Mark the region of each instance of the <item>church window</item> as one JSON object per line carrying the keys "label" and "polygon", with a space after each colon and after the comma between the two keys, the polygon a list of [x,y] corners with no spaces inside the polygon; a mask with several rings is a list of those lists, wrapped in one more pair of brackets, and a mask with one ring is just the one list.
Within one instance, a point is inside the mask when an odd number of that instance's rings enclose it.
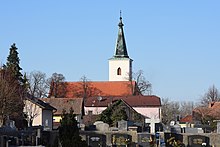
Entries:
{"label": "church window", "polygon": [[117,70],[117,75],[121,75],[121,69],[120,66]]}

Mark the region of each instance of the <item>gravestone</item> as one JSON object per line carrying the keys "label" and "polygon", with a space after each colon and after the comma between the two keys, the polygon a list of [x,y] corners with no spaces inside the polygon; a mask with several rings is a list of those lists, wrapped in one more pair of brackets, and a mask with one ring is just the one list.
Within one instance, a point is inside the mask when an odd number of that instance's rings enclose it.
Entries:
{"label": "gravestone", "polygon": [[121,131],[127,131],[128,126],[128,122],[124,120],[120,120],[122,121],[118,121],[118,130]]}
{"label": "gravestone", "polygon": [[184,145],[183,142],[183,135],[175,133],[164,133],[164,139],[166,142],[166,146],[169,147],[173,145],[174,145],[178,144],[179,146]]}
{"label": "gravestone", "polygon": [[96,130],[99,131],[103,131],[101,132],[108,131],[109,131],[109,124],[105,123],[100,123],[96,124]]}
{"label": "gravestone", "polygon": [[96,131],[96,126],[94,125],[89,125],[87,129],[86,127],[87,130],[92,131]]}
{"label": "gravestone", "polygon": [[101,123],[105,123],[102,121],[97,121],[92,124],[96,125]]}
{"label": "gravestone", "polygon": [[106,136],[101,134],[89,134],[91,135],[87,135],[87,142],[88,146],[95,147],[105,147],[106,145]]}
{"label": "gravestone", "polygon": [[171,133],[181,133],[181,126],[179,124],[175,124],[175,125],[171,127]]}
{"label": "gravestone", "polygon": [[126,134],[122,134],[116,133],[118,134],[112,134],[111,139],[113,147],[114,146],[126,147],[127,145],[131,144],[132,140],[132,137],[130,135]]}
{"label": "gravestone", "polygon": [[110,126],[109,131],[118,131],[118,128],[116,127],[111,127]]}
{"label": "gravestone", "polygon": [[142,133],[138,133],[138,145],[142,147],[147,147],[151,145],[154,141],[154,136],[150,134]]}
{"label": "gravestone", "polygon": [[138,128],[137,126],[129,126],[128,129],[128,131],[133,131],[137,132]]}
{"label": "gravestone", "polygon": [[204,130],[202,128],[198,128],[198,133],[204,133]]}
{"label": "gravestone", "polygon": [[12,129],[16,129],[15,125],[15,121],[9,119],[9,116],[5,122],[5,126],[10,127]]}
{"label": "gravestone", "polygon": [[185,130],[181,133],[191,133],[192,134],[203,133],[203,132],[202,128],[193,128],[185,127],[187,128],[182,128],[182,130]]}
{"label": "gravestone", "polygon": [[188,147],[196,147],[209,146],[210,141],[209,137],[200,135],[192,135],[188,136]]}

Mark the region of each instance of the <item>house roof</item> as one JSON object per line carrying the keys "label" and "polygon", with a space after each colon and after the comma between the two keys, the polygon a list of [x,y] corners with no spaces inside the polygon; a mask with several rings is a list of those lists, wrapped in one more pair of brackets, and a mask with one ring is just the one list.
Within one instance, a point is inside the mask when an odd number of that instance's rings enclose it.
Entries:
{"label": "house roof", "polygon": [[74,114],[82,114],[82,108],[83,110],[82,106],[83,100],[82,98],[42,98],[41,100],[51,105],[57,109],[57,112],[56,110],[55,115],[61,115],[63,112],[64,109],[66,112],[70,112],[69,111],[72,106],[73,111],[74,109]]}
{"label": "house roof", "polygon": [[196,113],[201,115],[202,113],[202,115],[211,116],[215,118],[216,119],[220,119],[220,102],[214,102],[207,107],[198,107],[193,110],[194,114],[196,114]]}
{"label": "house roof", "polygon": [[220,109],[220,102],[215,102],[211,104],[213,105],[209,106],[213,109]]}
{"label": "house roof", "polygon": [[[88,125],[95,122],[97,119],[98,117],[99,116],[91,113],[88,113],[88,115],[83,116],[83,120],[85,125]],[[139,113],[131,106],[125,101],[122,99],[119,99],[115,101],[112,103],[117,103],[117,101],[118,101],[122,100],[121,101],[124,105],[125,106],[130,110],[129,112],[131,112],[131,111],[138,114],[141,115],[142,118],[149,118],[145,116],[140,113]]]}
{"label": "house roof", "polygon": [[41,99],[37,98],[32,98],[28,97],[25,99],[35,104],[44,109],[49,110],[56,110],[56,108],[47,103],[43,102]]}
{"label": "house roof", "polygon": [[212,109],[211,114],[210,115],[215,117],[216,119],[220,119],[220,102],[214,102],[210,109]]}
{"label": "house roof", "polygon": [[91,125],[96,121],[97,121],[99,115],[92,114],[90,115],[84,115],[83,118],[83,123],[87,126]]}
{"label": "house roof", "polygon": [[179,120],[181,121],[179,122],[184,122],[184,123],[188,122],[192,122],[193,120],[193,119],[192,115],[188,115],[183,118]]}
{"label": "house roof", "polygon": [[[84,87],[86,83],[87,89],[87,97],[96,96],[125,96],[132,95],[135,93],[137,93],[135,81],[101,81],[99,82],[65,82],[65,93],[63,97],[69,98],[78,97],[83,97],[84,95],[84,90],[83,85]],[[49,97],[52,97],[53,95],[51,91],[50,92]]]}
{"label": "house roof", "polygon": [[88,107],[106,107],[116,101],[120,99],[121,99],[125,102],[132,107],[159,107],[161,106],[161,102],[159,97],[152,95],[145,96],[139,95],[137,96],[133,96],[115,97],[101,97],[101,101],[100,99],[99,101],[100,97],[91,97],[87,98],[86,103],[85,101],[85,106]]}

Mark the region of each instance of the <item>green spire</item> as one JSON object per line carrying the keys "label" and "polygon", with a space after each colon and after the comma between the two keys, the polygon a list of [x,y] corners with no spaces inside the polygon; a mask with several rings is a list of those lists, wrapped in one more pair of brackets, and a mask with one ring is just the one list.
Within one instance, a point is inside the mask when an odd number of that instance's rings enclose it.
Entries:
{"label": "green spire", "polygon": [[116,48],[114,57],[117,58],[129,58],[127,51],[125,39],[123,29],[124,24],[122,22],[121,11],[120,14],[120,21],[118,25],[119,26],[118,35],[117,41],[116,44]]}

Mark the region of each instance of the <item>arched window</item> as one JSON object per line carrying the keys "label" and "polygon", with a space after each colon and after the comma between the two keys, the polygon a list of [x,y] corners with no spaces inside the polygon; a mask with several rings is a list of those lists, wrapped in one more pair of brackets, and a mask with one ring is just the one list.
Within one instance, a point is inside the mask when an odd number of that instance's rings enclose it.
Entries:
{"label": "arched window", "polygon": [[121,75],[121,69],[120,66],[117,70],[117,75]]}

